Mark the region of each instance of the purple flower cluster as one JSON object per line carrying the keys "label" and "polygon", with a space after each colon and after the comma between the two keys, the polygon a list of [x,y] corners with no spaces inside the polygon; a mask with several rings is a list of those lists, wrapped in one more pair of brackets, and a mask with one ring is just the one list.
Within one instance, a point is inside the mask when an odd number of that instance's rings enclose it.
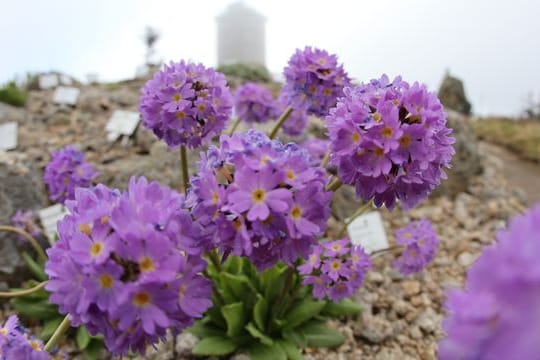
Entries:
{"label": "purple flower cluster", "polygon": [[139,107],[144,125],[153,131],[157,137],[164,140],[170,147],[174,148],[181,145],[192,148],[198,147],[224,129],[232,111],[232,96],[227,85],[224,75],[210,68],[206,68],[201,64],[187,63],[182,60],[178,63],[172,62],[154,75],[143,87]]}
{"label": "purple flower cluster", "polygon": [[265,269],[280,260],[291,265],[299,256],[304,257],[308,254],[310,245],[316,242],[316,237],[324,233],[329,215],[330,194],[324,190],[327,178],[322,168],[310,165],[309,155],[295,144],[283,144],[277,140],[271,140],[264,134],[255,130],[251,130],[244,134],[236,134],[232,137],[222,136],[220,140],[220,148],[210,147],[207,153],[203,154],[198,175],[192,178],[190,191],[187,203],[195,217],[201,221],[209,233],[208,248],[217,246],[225,256],[229,254],[248,257],[259,269]]}
{"label": "purple flower cluster", "polygon": [[4,325],[0,327],[0,360],[11,360],[15,359],[30,360],[47,360],[51,359],[49,353],[43,350],[43,343],[37,339],[29,336],[28,331],[20,323],[17,316],[10,316]]}
{"label": "purple flower cluster", "polygon": [[243,121],[250,123],[264,123],[274,116],[274,100],[270,91],[263,86],[255,83],[247,83],[237,88],[234,94],[234,107],[236,116]]}
{"label": "purple flower cluster", "polygon": [[[34,237],[41,236],[42,232],[40,228],[36,223],[36,215],[33,210],[29,210],[23,211],[18,209],[15,215],[11,219],[14,226],[25,231]],[[20,235],[18,235],[19,239],[26,240]]]}
{"label": "purple flower cluster", "polygon": [[69,199],[74,199],[75,189],[79,187],[87,187],[91,186],[93,180],[98,176],[98,172],[94,169],[93,165],[85,161],[85,154],[77,150],[74,146],[69,145],[52,153],[52,158],[45,168],[44,177],[44,181],[48,187],[50,199],[55,202],[62,203]]}
{"label": "purple flower cluster", "polygon": [[358,196],[367,201],[373,198],[377,206],[386,205],[391,210],[397,200],[401,201],[404,208],[411,208],[427,197],[445,176],[444,169],[450,167],[450,162],[454,152],[452,145],[454,140],[446,123],[446,116],[442,106],[436,95],[427,91],[426,86],[415,83],[411,86],[399,77],[390,82],[387,76],[383,75],[380,80],[374,80],[361,86],[345,88],[345,97],[340,99],[327,118],[327,123],[332,151],[332,163],[337,166],[340,179],[347,184],[354,185]]}
{"label": "purple flower cluster", "polygon": [[342,65],[338,64],[337,56],[328,54],[325,50],[321,50],[316,48],[307,47],[303,50],[297,49],[295,53],[289,61],[288,65],[284,70],[285,84],[282,91],[285,98],[289,99],[289,103],[296,109],[304,109],[310,114],[317,116],[326,116],[331,108],[335,106],[338,97],[343,96],[343,89],[350,84],[350,80],[344,70]]}
{"label": "purple flower cluster", "polygon": [[313,138],[314,139],[309,139],[303,142],[301,146],[308,151],[312,158],[314,164],[320,164],[325,156],[328,150],[329,150],[330,144],[328,140]]}
{"label": "purple flower cluster", "polygon": [[77,189],[74,200],[65,203],[71,213],[58,223],[59,241],[47,251],[49,259],[45,267],[49,280],[45,288],[51,293],[50,301],[58,305],[61,313],[70,313],[74,325],[84,324],[92,334],[103,333],[108,349],[115,354],[125,354],[131,350],[144,353],[148,344],[153,344],[164,338],[168,327],[176,333],[189,326],[211,306],[211,283],[200,274],[206,267],[195,240],[201,232],[188,213],[183,209],[183,196],[155,182],[148,183],[145,178],[131,178],[127,192],[111,190],[101,184],[91,189]]}
{"label": "purple flower cluster", "polygon": [[303,276],[303,284],[313,286],[313,296],[318,299],[328,298],[335,302],[339,301],[352,295],[362,284],[367,271],[372,266],[370,258],[360,246],[353,246],[348,238],[345,238],[340,240],[323,242],[312,247],[312,251],[308,258],[306,263],[298,267],[299,272]]}
{"label": "purple flower cluster", "polygon": [[402,274],[407,275],[422,271],[424,267],[432,261],[435,257],[439,241],[434,228],[430,221],[426,219],[410,223],[396,231],[396,242],[400,245],[404,245],[405,249],[401,256],[393,262],[393,266],[397,268]]}
{"label": "purple flower cluster", "polygon": [[[282,125],[283,132],[287,135],[292,136],[296,136],[301,135],[304,131],[308,123],[309,118],[307,112],[304,108],[300,107],[298,108],[294,108],[289,117]],[[282,93],[278,99],[275,104],[275,117],[277,118],[288,108],[288,103],[285,95]]]}
{"label": "purple flower cluster", "polygon": [[448,292],[445,306],[449,314],[448,318],[443,322],[443,328],[448,336],[439,343],[439,356],[441,360],[452,359],[538,359],[540,355],[540,342],[537,337],[540,332],[540,264],[538,257],[540,250],[540,203],[525,213],[513,219],[508,229],[497,234],[497,243],[486,249],[469,270],[465,290],[452,290]]}

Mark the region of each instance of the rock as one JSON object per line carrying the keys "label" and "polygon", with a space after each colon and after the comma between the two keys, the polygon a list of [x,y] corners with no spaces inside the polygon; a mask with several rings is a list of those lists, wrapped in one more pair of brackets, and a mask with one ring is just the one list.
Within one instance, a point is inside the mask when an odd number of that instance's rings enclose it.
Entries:
{"label": "rock", "polygon": [[192,350],[199,341],[199,338],[187,332],[184,332],[177,336],[175,350],[178,355],[183,356],[190,355]]}
{"label": "rock", "polygon": [[[0,152],[0,225],[11,225],[11,218],[18,209],[24,210],[31,209],[39,210],[45,203],[45,199],[42,182],[38,175],[37,171],[28,161],[26,155],[16,152]],[[31,253],[30,247],[27,242],[23,242],[18,240],[14,233],[0,232],[0,281],[6,281],[12,286],[17,286],[21,284],[21,281],[25,280],[27,275],[26,267],[19,254],[23,249]]]}
{"label": "rock", "polygon": [[402,287],[404,291],[404,295],[409,298],[419,293],[420,293],[421,287],[419,282],[414,280],[407,280],[402,283]]}
{"label": "rock", "polygon": [[390,322],[385,319],[384,317],[368,315],[364,314],[362,318],[356,325],[354,332],[356,336],[361,337],[367,340],[372,343],[380,343],[384,341],[393,335],[393,328]]}
{"label": "rock", "polygon": [[453,197],[462,192],[466,191],[470,183],[474,177],[482,173],[483,170],[482,161],[478,147],[478,142],[470,125],[464,116],[454,111],[447,111],[448,117],[448,124],[453,130],[453,135],[455,139],[454,148],[456,152],[452,161],[452,168],[446,171],[448,175],[448,179],[443,181],[441,185],[432,193],[436,196],[445,195]]}
{"label": "rock", "polygon": [[428,308],[420,314],[416,320],[416,324],[418,325],[420,329],[427,333],[433,333],[437,330],[442,317],[436,313],[432,308]]}
{"label": "rock", "polygon": [[468,252],[463,252],[459,254],[457,260],[458,262],[461,266],[466,268],[470,266],[476,259],[478,257]]}
{"label": "rock", "polygon": [[454,77],[447,73],[444,78],[439,90],[439,94],[438,95],[443,105],[448,108],[456,111],[462,114],[466,115],[470,115],[471,111],[471,105],[466,96],[464,88],[463,83],[460,79]]}

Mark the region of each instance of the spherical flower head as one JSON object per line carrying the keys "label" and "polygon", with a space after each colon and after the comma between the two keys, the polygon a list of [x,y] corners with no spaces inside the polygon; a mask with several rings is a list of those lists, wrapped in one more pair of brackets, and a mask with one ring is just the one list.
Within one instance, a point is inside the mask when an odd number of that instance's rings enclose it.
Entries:
{"label": "spherical flower head", "polygon": [[243,121],[250,123],[264,123],[274,116],[274,100],[270,91],[264,86],[254,83],[247,83],[237,88],[234,94],[234,109],[237,117]]}
{"label": "spherical flower head", "polygon": [[444,169],[450,167],[450,162],[454,152],[451,130],[446,123],[446,115],[436,94],[428,92],[425,86],[417,83],[410,85],[398,77],[391,82],[384,74],[380,79],[355,87],[346,88],[344,94],[326,120],[332,150],[331,163],[337,167],[338,175],[343,183],[355,186],[357,195],[366,201],[373,199],[377,206],[385,205],[391,210],[395,205],[396,201],[400,201],[405,209],[413,207],[426,198],[437,185],[446,177]]}
{"label": "spherical flower head", "polygon": [[[286,135],[293,136],[298,136],[302,134],[305,130],[308,124],[309,118],[307,112],[303,107],[295,108],[293,106],[293,110],[282,126],[283,131]],[[276,119],[277,118],[286,111],[287,107],[290,105],[288,101],[291,101],[287,97],[287,95],[282,92],[279,97],[275,104],[274,111]]]}
{"label": "spherical flower head", "polygon": [[89,187],[98,175],[98,173],[91,164],[85,161],[85,154],[79,151],[73,146],[69,145],[52,153],[52,157],[50,161],[47,165],[44,172],[44,181],[48,188],[50,199],[55,202],[63,204],[67,199],[74,199],[75,189],[79,187]]}
{"label": "spherical flower head", "polygon": [[218,247],[222,253],[248,257],[260,269],[268,268],[280,260],[288,264],[294,263],[299,256],[306,257],[311,244],[315,243],[318,236],[324,233],[329,215],[330,193],[325,191],[327,177],[321,168],[311,165],[309,155],[295,144],[283,144],[277,140],[271,140],[264,134],[255,130],[251,130],[246,133],[220,137],[220,148],[212,147],[202,158],[198,175],[192,178],[187,204],[195,217],[201,221],[210,235],[207,248]]}
{"label": "spherical flower head", "polygon": [[395,235],[397,244],[405,246],[405,249],[400,257],[394,261],[393,266],[397,268],[403,275],[408,275],[422,271],[435,257],[439,240],[434,228],[430,221],[424,218],[424,219],[411,223],[397,230]]}
{"label": "spherical flower head", "polygon": [[196,245],[202,231],[183,207],[184,199],[182,195],[155,182],[149,182],[144,178],[131,178],[127,191],[121,193],[101,185],[91,189],[78,189],[75,199],[66,204],[71,213],[58,223],[59,240],[47,252],[49,259],[44,267],[49,279],[46,288],[51,294],[50,301],[59,306],[60,312],[70,314],[73,325],[84,324],[92,334],[103,334],[108,350],[117,355],[125,354],[131,351],[145,352],[147,345],[154,344],[165,337],[167,329],[178,332],[190,325],[211,306],[211,283],[201,275],[206,266]]}
{"label": "spherical flower head", "polygon": [[[19,209],[11,219],[13,225],[18,228],[28,233],[34,237],[41,236],[42,232],[40,228],[36,222],[36,214],[33,210],[29,210],[23,211]],[[22,235],[18,235],[18,238],[23,241],[25,240]]]}
{"label": "spherical flower head", "polygon": [[350,85],[350,80],[343,68],[342,64],[338,64],[337,56],[328,54],[325,50],[321,50],[316,48],[307,47],[303,50],[297,49],[295,53],[288,62],[288,66],[284,70],[285,84],[282,91],[285,98],[289,99],[289,103],[296,109],[304,109],[310,114],[321,117],[328,115],[330,108],[334,107],[338,98],[342,96],[344,87]]}
{"label": "spherical flower head", "polygon": [[447,337],[439,343],[439,356],[441,360],[450,359],[537,359],[540,353],[540,343],[537,338],[540,331],[540,264],[537,257],[540,252],[540,203],[511,221],[508,229],[498,232],[496,244],[487,248],[474,264],[469,269],[464,290],[452,290],[447,293],[446,308],[449,316],[442,324]]}
{"label": "spherical flower head", "polygon": [[23,327],[16,316],[13,315],[9,317],[4,325],[0,327],[0,359],[47,360],[52,359],[48,352],[44,351],[42,342],[36,338],[29,336],[28,330]]}
{"label": "spherical flower head", "polygon": [[323,242],[312,247],[311,253],[304,264],[298,267],[298,271],[303,277],[303,285],[312,285],[313,296],[318,299],[328,298],[333,301],[336,302],[353,295],[356,290],[362,285],[366,273],[372,266],[370,259],[362,247],[352,245],[348,237],[340,240]]}
{"label": "spherical flower head", "polygon": [[200,147],[224,129],[232,111],[232,96],[226,82],[225,76],[211,68],[207,68],[201,65],[182,61],[176,63],[172,62],[156,73],[142,88],[139,108],[144,126],[152,130],[157,137],[165,141],[169,147],[174,148],[181,146],[192,148]]}

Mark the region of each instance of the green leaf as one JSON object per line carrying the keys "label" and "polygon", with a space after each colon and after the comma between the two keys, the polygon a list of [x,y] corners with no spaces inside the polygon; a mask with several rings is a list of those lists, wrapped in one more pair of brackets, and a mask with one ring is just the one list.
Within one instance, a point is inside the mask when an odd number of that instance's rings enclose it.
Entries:
{"label": "green leaf", "polygon": [[49,320],[45,322],[42,329],[40,334],[40,338],[44,341],[47,341],[52,335],[57,328],[59,326],[63,319],[62,317],[58,317]]}
{"label": "green leaf", "polygon": [[42,281],[46,281],[47,277],[42,266],[37,263],[28,253],[24,252],[22,252],[21,256],[31,271],[38,280]]}
{"label": "green leaf", "polygon": [[303,360],[304,358],[301,352],[296,345],[287,340],[278,340],[277,343],[282,349],[286,354],[288,360]]}
{"label": "green leaf", "polygon": [[234,337],[238,335],[242,332],[245,327],[246,319],[244,309],[244,305],[241,301],[237,303],[229,304],[221,307],[221,312],[226,321],[227,325],[227,336]]}
{"label": "green leaf", "polygon": [[76,338],[76,342],[79,349],[82,350],[86,349],[89,344],[91,338],[85,326],[81,326],[77,329]]}
{"label": "green leaf", "polygon": [[303,332],[295,329],[284,329],[282,332],[282,337],[290,341],[298,347],[301,348],[305,348],[307,345],[307,341]]}
{"label": "green leaf", "polygon": [[323,314],[328,315],[333,317],[346,316],[351,316],[360,314],[362,310],[361,306],[350,299],[345,299],[338,303],[328,302],[322,311]]}
{"label": "green leaf", "polygon": [[261,289],[264,293],[264,297],[269,304],[273,304],[276,300],[279,294],[283,289],[287,271],[287,267],[279,264],[278,264],[273,267],[269,269],[265,270],[261,276]]}
{"label": "green leaf", "polygon": [[56,307],[45,300],[38,301],[22,297],[12,299],[11,303],[14,308],[19,315],[30,318],[44,320],[55,318],[59,316]]}
{"label": "green leaf", "polygon": [[253,337],[258,339],[264,344],[270,346],[274,343],[272,339],[263,333],[251,322],[246,326],[246,329]]}
{"label": "green leaf", "polygon": [[199,342],[196,345],[193,349],[193,354],[203,356],[221,356],[229,354],[235,351],[237,347],[233,340],[223,337],[219,337],[215,336],[203,339]]}
{"label": "green leaf", "polygon": [[314,347],[335,347],[341,345],[345,341],[345,337],[340,333],[337,330],[331,329],[322,324],[318,323],[311,324],[306,324],[308,325],[301,328],[306,338],[308,345]]}
{"label": "green leaf", "polygon": [[264,330],[266,329],[267,318],[268,314],[268,304],[263,296],[259,294],[256,295],[258,299],[253,309],[253,318],[255,322],[255,323],[259,329]]}
{"label": "green leaf", "polygon": [[283,349],[279,345],[275,344],[271,346],[267,346],[259,343],[252,346],[247,349],[248,354],[252,360],[287,360],[287,355]]}
{"label": "green leaf", "polygon": [[103,342],[101,339],[95,338],[91,338],[89,343],[87,347],[84,349],[83,354],[85,360],[98,360],[100,357],[103,347]]}
{"label": "green leaf", "polygon": [[293,328],[311,319],[315,316],[318,315],[326,304],[324,301],[315,301],[308,298],[298,302],[294,305],[292,309],[288,311],[284,318],[286,328]]}
{"label": "green leaf", "polygon": [[203,321],[197,321],[194,325],[186,330],[187,331],[200,338],[204,338],[214,336],[224,336],[225,332],[214,326],[208,323],[204,323]]}

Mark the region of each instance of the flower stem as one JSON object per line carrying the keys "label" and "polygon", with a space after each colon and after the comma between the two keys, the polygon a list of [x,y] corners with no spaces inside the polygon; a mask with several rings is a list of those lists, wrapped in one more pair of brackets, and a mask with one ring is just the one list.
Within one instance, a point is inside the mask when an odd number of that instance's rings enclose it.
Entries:
{"label": "flower stem", "polygon": [[45,352],[46,351],[51,351],[60,339],[64,334],[70,327],[71,326],[71,322],[68,314],[66,316],[57,328],[53,334],[44,347]]}
{"label": "flower stem", "polygon": [[238,117],[233,124],[230,131],[229,132],[229,136],[232,136],[236,130],[239,125],[241,121],[240,117],[239,119]]}
{"label": "flower stem", "polygon": [[325,169],[329,162],[331,153],[329,149],[325,154],[322,160],[320,166]]}
{"label": "flower stem", "polygon": [[189,174],[187,156],[187,152],[186,147],[182,145],[180,149],[181,158],[182,178],[182,187],[183,185],[182,191],[186,193],[189,186]]}
{"label": "flower stem", "polygon": [[31,294],[40,290],[45,286],[47,282],[45,281],[31,288],[22,290],[6,292],[0,292],[0,298],[7,298],[23,296]]}
{"label": "flower stem", "polygon": [[387,253],[392,252],[399,249],[401,249],[404,247],[401,245],[396,245],[387,248],[375,251],[370,254],[370,257],[373,259],[377,257],[381,256]]}
{"label": "flower stem", "polygon": [[345,233],[347,229],[347,226],[351,224],[356,218],[363,214],[370,209],[373,205],[373,199],[372,199],[363,205],[353,213],[353,215],[344,221],[344,225],[340,232],[338,234],[338,238],[342,237]]}
{"label": "flower stem", "polygon": [[35,238],[25,231],[16,227],[4,225],[0,225],[0,231],[8,231],[17,233],[23,236],[26,240],[30,242],[31,246],[33,247],[37,254],[40,259],[41,260],[45,262],[47,259],[47,257],[45,253]]}
{"label": "flower stem", "polygon": [[269,138],[272,139],[276,136],[279,130],[283,124],[290,116],[293,110],[292,106],[288,106],[278,119],[278,121],[272,130],[269,134]]}
{"label": "flower stem", "polygon": [[334,192],[340,188],[343,184],[341,180],[338,178],[334,178],[331,183],[326,186],[326,191],[334,191]]}
{"label": "flower stem", "polygon": [[209,257],[218,272],[222,272],[221,261],[217,252],[215,249],[209,252],[208,253]]}
{"label": "flower stem", "polygon": [[278,306],[278,316],[281,316],[284,311],[284,307],[283,304],[285,300],[287,294],[292,284],[292,281],[295,269],[294,268],[289,266],[287,269],[287,272],[284,285],[281,293],[275,304]]}

